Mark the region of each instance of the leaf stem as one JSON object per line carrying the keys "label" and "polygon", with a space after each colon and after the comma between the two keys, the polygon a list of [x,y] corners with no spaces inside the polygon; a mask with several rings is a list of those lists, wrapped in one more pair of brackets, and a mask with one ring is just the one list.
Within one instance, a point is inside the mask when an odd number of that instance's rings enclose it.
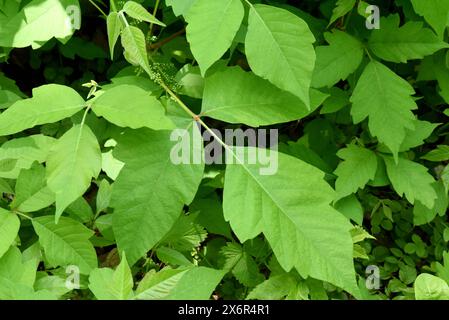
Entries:
{"label": "leaf stem", "polygon": [[[153,10],[153,16],[156,17],[157,11],[159,6],[160,0],[156,0],[155,6]],[[148,34],[150,39],[151,39],[153,33],[154,23],[152,22],[151,21]]]}
{"label": "leaf stem", "polygon": [[101,13],[104,17],[108,17],[107,16],[103,10],[92,0],[89,0],[89,1],[97,10],[101,12]]}
{"label": "leaf stem", "polygon": [[13,210],[13,212],[20,216],[30,220],[33,220],[33,218],[27,215],[16,210]]}
{"label": "leaf stem", "polygon": [[112,11],[117,12],[117,8],[115,2],[115,0],[110,0],[110,5],[112,9]]}

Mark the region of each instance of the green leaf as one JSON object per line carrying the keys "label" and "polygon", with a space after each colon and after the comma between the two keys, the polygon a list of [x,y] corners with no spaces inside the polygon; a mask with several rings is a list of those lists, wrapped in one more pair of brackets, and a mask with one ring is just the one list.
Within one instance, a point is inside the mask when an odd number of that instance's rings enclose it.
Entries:
{"label": "green leaf", "polygon": [[112,187],[106,179],[102,179],[99,185],[96,201],[96,212],[97,214],[108,208],[110,203],[110,199],[112,194]]}
{"label": "green leaf", "polygon": [[66,42],[67,40],[79,26],[76,25],[81,13],[78,0],[34,0],[29,2],[25,6],[6,23],[1,25],[0,34],[0,46],[23,48],[31,45],[34,49],[38,48],[44,43],[54,37],[62,42]]}
{"label": "green leaf", "polygon": [[120,16],[115,12],[110,12],[107,18],[107,29],[109,46],[111,58],[111,60],[113,60],[113,56],[114,50],[115,45],[121,32],[122,26],[120,19]]}
{"label": "green leaf", "polygon": [[134,26],[126,26],[123,30],[121,34],[121,41],[122,45],[125,50],[124,55],[128,62],[134,65],[137,65],[143,68],[147,73],[151,74],[146,48],[146,44],[145,37],[142,31],[138,28]]}
{"label": "green leaf", "polygon": [[291,275],[286,273],[279,275],[272,276],[267,280],[266,280],[253,289],[249,294],[246,299],[249,300],[255,299],[264,300],[278,300],[284,298],[296,285],[296,279]]}
{"label": "green leaf", "polygon": [[0,259],[0,300],[56,300],[56,297],[52,294],[45,290],[36,291],[32,288],[36,278],[36,273],[37,261],[33,259],[26,261],[17,247],[11,247]]}
{"label": "green leaf", "polygon": [[205,300],[210,299],[212,292],[224,276],[225,272],[221,270],[217,270],[204,267],[193,267],[189,268],[182,268],[174,270],[170,269],[164,269],[157,273],[148,273],[143,280],[136,291],[136,299],[141,300],[153,300],[157,299],[172,300]]}
{"label": "green leaf", "polygon": [[413,221],[415,225],[422,225],[431,222],[437,215],[444,216],[447,210],[449,203],[449,198],[446,190],[445,189],[444,185],[441,181],[437,181],[432,184],[432,186],[434,189],[437,196],[434,204],[432,208],[429,208],[417,201],[413,209]]}
{"label": "green leaf", "polygon": [[430,2],[426,0],[410,0],[416,13],[424,17],[425,21],[435,30],[440,39],[443,39],[444,32],[446,28],[448,23],[449,13],[449,0],[434,0]]}
{"label": "green leaf", "polygon": [[[125,164],[114,185],[111,201],[111,207],[114,208],[113,227],[119,249],[126,252],[130,265],[134,263],[156,244],[172,227],[179,216],[184,205],[192,201],[202,177],[203,169],[203,164],[174,164],[171,158],[172,149],[176,144],[170,140],[170,131],[153,131],[145,129],[135,131],[128,131],[121,137],[113,154]],[[197,130],[191,121],[189,130],[181,133],[180,139],[189,139],[193,130]],[[195,152],[201,152],[201,144],[194,143]]]}
{"label": "green leaf", "polygon": [[[202,107],[202,115],[231,123],[242,123],[254,127],[278,123],[286,122],[305,117],[309,112],[304,104],[295,96],[287,92],[282,91],[267,81],[260,78],[249,72],[244,71],[238,67],[222,68],[206,78]],[[312,109],[318,107],[322,102],[316,91],[312,91]]]}
{"label": "green leaf", "polygon": [[337,192],[337,199],[340,199],[356,192],[359,188],[362,189],[369,181],[374,179],[377,168],[377,158],[375,153],[368,149],[354,145],[349,145],[345,148],[340,150],[337,154],[343,160],[335,171],[335,173],[338,177],[336,181],[335,188]]}
{"label": "green leaf", "polygon": [[243,248],[243,247],[236,243],[229,243],[220,251],[225,258],[225,262],[224,269],[232,271],[233,274],[239,282],[245,286],[249,287],[253,287],[257,285],[265,280],[264,276],[260,273],[257,265],[254,260]]}
{"label": "green leaf", "polygon": [[254,73],[269,81],[278,87],[291,93],[299,97],[308,109],[310,106],[310,99],[309,92],[312,75],[316,57],[313,45],[315,39],[306,22],[289,11],[271,6],[261,5],[255,5],[250,8],[247,34],[245,40],[245,49],[249,65]]}
{"label": "green leaf", "polygon": [[176,286],[179,281],[182,277],[188,270],[184,268],[174,269],[167,267],[156,273],[154,269],[147,273],[144,278],[140,282],[136,291],[135,300],[158,300],[165,299]]}
{"label": "green leaf", "polygon": [[352,107],[351,114],[355,123],[359,123],[369,116],[369,129],[372,135],[377,137],[380,141],[386,145],[396,157],[400,147],[404,140],[406,135],[406,129],[414,130],[415,117],[411,111],[418,108],[412,96],[415,92],[411,85],[382,64],[376,61],[371,61],[365,68],[351,97]]}
{"label": "green leaf", "polygon": [[209,233],[219,234],[224,236],[230,239],[232,238],[229,225],[224,219],[222,205],[221,201],[218,196],[214,193],[207,195],[207,197],[195,199],[189,207],[190,211],[193,212],[199,211],[197,222],[202,226],[206,228]]}
{"label": "green leaf", "polygon": [[424,145],[424,140],[428,138],[439,124],[431,123],[426,121],[416,120],[414,121],[415,126],[414,130],[406,129],[407,134],[399,150],[401,152],[407,151],[418,146]]}
{"label": "green leaf", "polygon": [[90,273],[89,280],[89,288],[98,300],[127,300],[133,298],[133,278],[125,256],[123,253],[120,263],[115,271],[108,268],[97,268]]}
{"label": "green leaf", "polygon": [[315,88],[327,87],[331,87],[341,80],[346,80],[350,74],[354,73],[362,61],[364,52],[363,44],[359,40],[344,32],[336,30],[331,33],[325,33],[324,36],[329,45],[327,46],[318,46],[316,49],[316,65],[313,73],[311,86]]}
{"label": "green leaf", "polygon": [[342,17],[352,10],[356,4],[356,0],[338,0],[336,4],[336,6],[333,10],[331,18],[329,24],[330,25],[333,23],[338,19]]}
{"label": "green leaf", "polygon": [[133,18],[139,20],[144,21],[162,26],[167,26],[162,22],[160,21],[146,10],[142,5],[133,1],[128,1],[124,4],[123,9],[123,11]]}
{"label": "green leaf", "polygon": [[175,15],[178,16],[182,15],[186,16],[189,11],[191,7],[196,1],[197,0],[166,0],[166,4],[167,6],[171,6]]}
{"label": "green leaf", "polygon": [[75,125],[60,138],[54,146],[47,160],[47,185],[56,194],[56,209],[55,218],[57,222],[63,211],[89,188],[92,179],[97,177],[101,169],[101,154],[97,139],[87,125]]}
{"label": "green leaf", "polygon": [[183,254],[176,250],[166,247],[161,247],[157,249],[156,254],[159,260],[163,261],[164,263],[173,265],[178,266],[188,266],[192,265],[192,262],[186,258]]}
{"label": "green leaf", "polygon": [[215,62],[222,57],[231,45],[244,16],[244,7],[240,0],[223,0],[219,1],[197,0],[190,8],[189,13],[186,19],[188,23],[186,30],[187,35],[187,39],[190,44],[190,48],[195,58],[198,62],[202,74],[204,75],[209,67]]}
{"label": "green leaf", "polygon": [[20,226],[20,221],[18,217],[14,214],[4,209],[0,208],[0,258],[7,252],[11,245],[17,237]]}
{"label": "green leaf", "polygon": [[55,195],[46,185],[46,169],[41,165],[36,164],[27,170],[21,170],[16,183],[16,191],[14,200],[11,204],[11,207],[21,212],[32,212],[40,210],[49,206],[55,202]]}
{"label": "green leaf", "polygon": [[89,239],[94,233],[83,225],[67,217],[61,217],[57,225],[53,216],[40,216],[42,217],[33,218],[32,223],[36,232],[39,237],[39,241],[44,250],[47,261],[52,267],[73,265],[77,266],[82,274],[89,274],[93,269],[97,267],[97,258],[95,250]]}
{"label": "green leaf", "polygon": [[363,210],[362,206],[359,201],[355,195],[351,195],[337,201],[334,206],[336,210],[340,212],[349,219],[353,220],[355,222],[359,225],[362,225],[363,221],[364,210]]}
{"label": "green leaf", "polygon": [[33,97],[28,99],[20,100],[15,103],[0,115],[0,136],[13,134],[33,127],[39,125],[56,122],[71,116],[79,111],[84,107],[85,103],[82,97],[74,89],[61,85],[52,84],[41,86],[33,89]]}
{"label": "green leaf", "polygon": [[170,119],[165,116],[165,110],[161,103],[153,96],[148,92],[136,86],[128,85],[119,85],[108,90],[95,99],[92,105],[92,110],[99,116],[103,117],[110,122],[122,127],[129,127],[135,129],[146,127],[156,130],[171,129],[175,126]]}
{"label": "green leaf", "polygon": [[25,137],[9,140],[2,145],[0,149],[0,160],[17,159],[15,167],[9,171],[0,172],[0,177],[12,179],[17,179],[21,170],[30,168],[35,161],[40,163],[45,162],[52,147],[56,139],[42,135],[33,135]]}
{"label": "green leaf", "polygon": [[332,87],[329,91],[331,95],[324,102],[320,112],[321,114],[325,114],[334,113],[339,111],[350,104],[349,97],[349,93],[340,89],[336,87]]}
{"label": "green leaf", "polygon": [[381,28],[372,32],[369,41],[369,47],[373,53],[382,59],[390,62],[403,63],[413,59],[421,59],[425,56],[430,55],[443,48],[447,48],[449,45],[438,38],[430,29],[424,28],[421,22],[410,21],[399,28],[400,20],[399,15],[392,15],[387,18],[380,19]]}
{"label": "green leaf", "polygon": [[207,233],[202,226],[197,223],[198,213],[193,213],[186,215],[181,215],[174,224],[170,231],[166,234],[159,244],[162,245],[166,245],[180,251],[186,252],[187,253],[199,247],[202,242],[206,239]]}
{"label": "green leaf", "polygon": [[357,291],[352,256],[353,247],[349,232],[351,225],[347,219],[329,205],[335,197],[335,193],[323,179],[324,173],[312,166],[292,157],[273,151],[269,152],[271,160],[276,159],[277,171],[275,175],[260,175],[261,164],[246,164],[243,160],[249,156],[248,152],[266,152],[255,148],[236,148],[238,160],[237,164],[229,164],[226,169],[223,204],[225,219],[229,221],[234,232],[241,242],[251,239],[263,232],[271,246],[281,266],[287,271],[296,268],[303,278],[309,276],[332,283],[356,295]]}
{"label": "green leaf", "polygon": [[385,160],[388,176],[395,190],[400,197],[404,195],[410,203],[414,204],[417,199],[424,205],[429,208],[432,208],[437,197],[436,193],[431,184],[436,180],[427,172],[427,168],[415,162],[400,157],[396,164],[391,156],[382,155],[383,159]]}
{"label": "green leaf", "polygon": [[430,161],[437,162],[445,161],[449,160],[449,146],[445,145],[438,145],[437,148],[431,151],[425,155],[420,158],[423,159]]}
{"label": "green leaf", "polygon": [[[210,299],[213,291],[220,282],[225,274],[225,271],[202,267],[194,267],[184,273],[174,288],[166,298],[168,300],[205,300]],[[201,282],[197,280],[201,278]]]}
{"label": "green leaf", "polygon": [[416,279],[414,283],[415,296],[416,300],[449,300],[449,287],[447,283],[442,279],[435,276],[428,274],[424,273],[419,275]]}

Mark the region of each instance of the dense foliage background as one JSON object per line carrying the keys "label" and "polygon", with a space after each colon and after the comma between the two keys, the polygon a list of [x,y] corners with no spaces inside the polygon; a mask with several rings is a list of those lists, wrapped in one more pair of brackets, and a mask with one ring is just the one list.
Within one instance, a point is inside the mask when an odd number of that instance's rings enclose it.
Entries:
{"label": "dense foliage background", "polygon": [[[449,149],[448,143],[449,62],[448,48],[449,0],[360,1],[356,0],[295,1],[279,0],[140,0],[0,0],[0,299],[449,299],[449,227],[447,216],[449,181]],[[183,128],[192,133],[199,128],[194,124],[201,123],[202,131],[259,128],[279,130],[278,172],[274,175],[260,175],[258,164],[174,164],[170,160],[172,129]]]}

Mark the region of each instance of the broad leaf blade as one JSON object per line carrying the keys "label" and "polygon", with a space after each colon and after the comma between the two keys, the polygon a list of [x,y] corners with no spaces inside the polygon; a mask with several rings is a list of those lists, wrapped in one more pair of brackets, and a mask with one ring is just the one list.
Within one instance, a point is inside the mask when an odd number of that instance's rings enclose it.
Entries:
{"label": "broad leaf blade", "polygon": [[92,102],[92,109],[96,114],[121,127],[129,127],[135,129],[146,127],[156,130],[169,129],[173,128],[174,126],[170,119],[165,116],[165,110],[159,100],[146,91],[137,86],[127,85],[119,85],[108,90]]}
{"label": "broad leaf blade", "polygon": [[33,219],[32,222],[34,229],[39,237],[39,241],[45,252],[46,258],[52,266],[64,266],[73,265],[77,266],[82,274],[89,274],[91,270],[97,267],[97,257],[93,246],[88,239],[95,233],[88,229],[83,225],[69,218],[61,217],[59,223],[55,225],[54,216],[42,216]]}
{"label": "broad leaf blade", "polygon": [[87,125],[76,125],[68,131],[57,141],[50,154],[47,161],[47,185],[56,194],[56,210],[55,217],[57,221],[64,210],[87,190],[91,183],[91,179],[97,177],[101,169],[101,154],[99,145],[97,139]]}
{"label": "broad leaf blade", "polygon": [[396,157],[406,135],[406,129],[415,129],[414,125],[415,117],[411,111],[418,108],[412,96],[415,92],[412,86],[406,81],[382,64],[373,60],[365,68],[350,99],[352,104],[351,114],[355,123],[359,123],[367,117],[369,118],[369,128],[372,135],[375,136],[390,149]]}
{"label": "broad leaf blade", "polygon": [[306,22],[289,11],[279,8],[263,5],[255,5],[250,7],[248,30],[245,41],[245,46],[248,62],[254,73],[268,80],[279,88],[290,92],[299,97],[308,109],[310,106],[310,101],[309,92],[313,69],[315,64],[315,53],[313,47],[315,39]]}
{"label": "broad leaf blade", "polygon": [[[304,278],[309,275],[315,278],[333,283],[356,295],[357,291],[352,256],[353,245],[349,232],[351,225],[347,219],[329,205],[335,197],[334,192],[323,179],[324,174],[314,167],[292,157],[271,151],[271,160],[276,161],[274,157],[278,157],[277,171],[276,175],[261,175],[259,170],[263,167],[259,164],[246,164],[239,155],[240,163],[228,165],[226,170],[223,202],[225,218],[230,221],[231,227],[241,242],[251,239],[263,232],[271,246],[281,266],[288,271],[295,267]],[[234,149],[242,151],[248,157],[247,152],[266,152],[256,148]]]}
{"label": "broad leaf blade", "polygon": [[[137,131],[128,131],[120,140],[113,154],[120,160],[126,163],[114,185],[111,201],[111,207],[114,208],[113,227],[119,249],[126,252],[130,265],[134,263],[156,244],[171,228],[180,214],[184,205],[192,201],[202,177],[203,169],[203,164],[173,164],[171,157],[172,148],[176,145],[170,138],[170,131],[153,131],[145,129]],[[199,130],[194,127],[187,131],[181,131],[181,139],[188,138],[192,130]],[[201,152],[201,144],[193,143],[195,150],[192,152]],[[124,194],[131,195],[123,198]]]}
{"label": "broad leaf blade", "polygon": [[84,107],[85,103],[82,97],[74,89],[61,85],[51,84],[41,86],[33,89],[33,97],[28,99],[20,100],[15,103],[0,115],[0,135],[10,135],[33,127],[39,125],[56,122],[71,116],[79,111]]}
{"label": "broad leaf blade", "polygon": [[20,221],[18,217],[14,214],[6,210],[0,208],[0,258],[6,253],[13,242],[17,236],[20,226]]}
{"label": "broad leaf blade", "polygon": [[212,64],[222,57],[231,45],[244,16],[244,7],[240,0],[223,0],[219,1],[201,0],[197,0],[190,9],[187,19],[188,25],[186,29],[187,39],[193,54],[199,65],[203,75]]}

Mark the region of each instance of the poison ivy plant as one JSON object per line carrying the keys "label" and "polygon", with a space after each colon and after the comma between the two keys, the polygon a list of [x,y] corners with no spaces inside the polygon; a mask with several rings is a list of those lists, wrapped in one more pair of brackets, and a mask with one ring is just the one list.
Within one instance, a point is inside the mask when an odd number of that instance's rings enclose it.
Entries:
{"label": "poison ivy plant", "polygon": [[[449,128],[447,124],[449,95],[448,0],[396,0],[391,2],[344,0],[307,1],[247,0],[146,0],[142,1],[0,0],[0,283],[0,299],[168,300],[215,299],[247,300],[264,299],[306,300],[325,299],[449,299],[449,225],[446,213],[449,205]],[[372,3],[379,10],[380,20],[370,24],[377,15],[367,10]]]}

